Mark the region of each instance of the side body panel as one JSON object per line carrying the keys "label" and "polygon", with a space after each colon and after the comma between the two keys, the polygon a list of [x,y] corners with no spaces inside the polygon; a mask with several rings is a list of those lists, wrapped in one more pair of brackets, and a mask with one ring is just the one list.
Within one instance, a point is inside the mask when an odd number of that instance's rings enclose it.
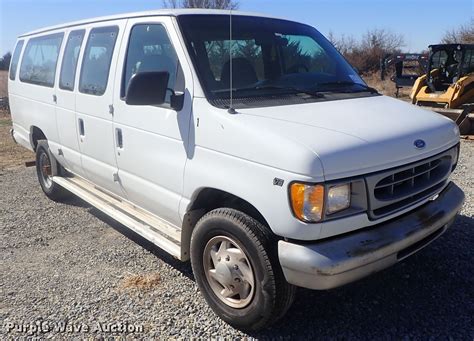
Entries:
{"label": "side body panel", "polygon": [[[83,26],[86,30],[86,43],[91,37],[90,31],[97,28],[117,26],[118,30],[108,76],[107,86],[103,94],[98,95],[76,91],[76,114],[78,129],[84,131],[79,133],[79,144],[85,177],[99,186],[112,192],[119,195],[123,194],[120,186],[114,179],[114,175],[117,171],[114,142],[114,137],[110,107],[112,105],[115,74],[122,36],[126,24],[126,20],[119,20],[117,21],[104,22]],[[84,57],[79,60],[80,66],[78,73],[80,79],[84,62]]]}
{"label": "side body panel", "polygon": [[[73,28],[65,31],[65,42],[63,45],[63,49],[57,71],[58,75],[56,85],[56,96],[57,98],[56,111],[59,145],[51,148],[58,161],[63,164],[66,168],[79,175],[85,176],[82,166],[81,159],[78,136],[78,128],[76,114],[76,92],[78,87],[79,75],[78,71],[84,50],[85,40],[85,36],[82,41],[82,45],[79,53],[78,62],[75,75],[74,90],[61,89],[59,84],[61,76],[62,67],[65,62],[64,55],[70,33],[79,30],[84,30],[81,28]],[[58,153],[60,148],[63,153]]]}
{"label": "side body panel", "polygon": [[[119,173],[120,182],[127,199],[137,205],[177,226],[181,226],[181,220],[178,213],[178,207],[182,196],[184,167],[187,159],[193,157],[188,148],[188,142],[189,128],[192,111],[193,77],[182,48],[171,17],[148,17],[129,20],[121,48],[120,58],[118,64],[114,95],[114,127],[116,140],[119,131],[122,135],[123,147],[115,146],[115,152]],[[183,109],[178,112],[168,107],[160,106],[131,106],[126,104],[124,98],[120,98],[120,91],[122,84],[122,74],[128,47],[128,42],[132,28],[140,24],[163,25],[175,50],[184,74],[185,84],[185,99]]]}
{"label": "side body panel", "polygon": [[[265,126],[249,125],[246,116],[240,114],[232,115],[223,110],[211,106],[205,98],[195,98],[193,104],[193,122],[190,133],[190,148],[191,156],[186,165],[183,198],[180,208],[180,214],[184,217],[191,204],[202,189],[212,188],[224,191],[244,199],[259,210],[275,234],[288,237],[297,236],[301,239],[317,239],[320,233],[322,224],[308,224],[300,221],[293,216],[289,204],[288,185],[291,181],[298,180],[306,182],[324,182],[322,167],[316,155],[309,149],[290,138],[285,138],[277,131]],[[312,176],[291,172],[291,168],[304,170],[305,174],[315,174]],[[284,181],[282,186],[273,184],[276,177]]]}
{"label": "side body panel", "polygon": [[[16,77],[14,81],[9,79],[9,101],[12,113],[13,127],[17,135],[16,137],[17,141],[27,148],[32,149],[30,138],[31,129],[35,126],[41,129],[48,140],[54,143],[59,143],[59,138],[56,123],[55,100],[54,100],[56,92],[55,87],[43,86],[38,85],[21,81],[20,76],[21,67],[24,60],[24,54],[29,41],[38,36],[31,36],[23,39],[24,41],[23,51],[16,71]],[[62,33],[62,30],[49,32],[47,34],[53,34]],[[58,71],[56,71],[55,77],[57,81]],[[62,45],[64,45],[64,36]],[[61,53],[58,58],[59,61]]]}

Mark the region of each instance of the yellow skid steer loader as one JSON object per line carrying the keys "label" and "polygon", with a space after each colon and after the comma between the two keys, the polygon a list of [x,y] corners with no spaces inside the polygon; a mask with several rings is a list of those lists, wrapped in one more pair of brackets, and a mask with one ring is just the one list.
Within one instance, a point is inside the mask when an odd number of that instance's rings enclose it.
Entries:
{"label": "yellow skid steer loader", "polygon": [[412,103],[421,106],[425,106],[456,121],[460,129],[461,134],[465,135],[474,133],[474,44],[440,44],[440,45],[429,45],[430,52],[428,64],[427,73],[416,80],[412,89],[410,96]]}

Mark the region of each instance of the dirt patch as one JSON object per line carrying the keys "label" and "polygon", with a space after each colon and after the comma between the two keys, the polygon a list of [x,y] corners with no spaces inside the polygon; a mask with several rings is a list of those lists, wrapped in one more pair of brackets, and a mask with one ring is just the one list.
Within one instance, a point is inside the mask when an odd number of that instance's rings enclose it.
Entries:
{"label": "dirt patch", "polygon": [[150,273],[141,275],[135,274],[127,276],[120,282],[119,288],[124,289],[131,289],[148,290],[152,289],[160,284],[161,278],[158,273]]}
{"label": "dirt patch", "polygon": [[35,157],[33,153],[25,148],[15,143],[11,137],[10,130],[12,125],[10,116],[6,110],[0,110],[0,171],[16,168],[23,166],[25,161],[32,161]]}
{"label": "dirt patch", "polygon": [[2,70],[0,72],[0,98],[7,97],[8,95],[8,71]]}

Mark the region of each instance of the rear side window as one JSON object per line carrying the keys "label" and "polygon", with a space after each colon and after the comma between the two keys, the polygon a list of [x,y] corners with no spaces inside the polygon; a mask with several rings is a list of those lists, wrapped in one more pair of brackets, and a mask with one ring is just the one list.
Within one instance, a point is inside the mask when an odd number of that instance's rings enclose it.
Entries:
{"label": "rear side window", "polygon": [[60,49],[63,37],[63,33],[54,34],[30,39],[27,44],[22,60],[20,71],[20,80],[24,82],[46,86],[53,87],[55,78],[57,62]]}
{"label": "rear side window", "polygon": [[11,80],[15,80],[16,74],[17,69],[20,56],[24,43],[24,41],[23,40],[19,40],[17,44],[12,57],[10,65],[10,72],[9,76]]}
{"label": "rear side window", "polygon": [[[184,84],[184,80],[176,78],[182,76],[182,72],[177,72],[180,68],[176,53],[164,27],[159,24],[138,24],[132,28],[129,41],[121,92],[121,98],[125,97],[128,86],[131,78],[134,74],[142,72],[161,71],[166,71],[170,74],[167,88],[180,91],[181,84]],[[168,91],[164,102],[169,104],[171,92]]]}
{"label": "rear side window", "polygon": [[73,90],[74,88],[75,78],[79,54],[83,39],[84,38],[85,30],[80,30],[76,31],[72,31],[68,37],[63,59],[61,69],[59,88],[66,90]]}
{"label": "rear side window", "polygon": [[118,32],[118,26],[114,26],[112,27],[105,27],[95,28],[91,30],[87,43],[84,55],[79,85],[79,91],[83,93],[95,95],[100,95],[104,94],[107,87],[107,84],[112,56]]}

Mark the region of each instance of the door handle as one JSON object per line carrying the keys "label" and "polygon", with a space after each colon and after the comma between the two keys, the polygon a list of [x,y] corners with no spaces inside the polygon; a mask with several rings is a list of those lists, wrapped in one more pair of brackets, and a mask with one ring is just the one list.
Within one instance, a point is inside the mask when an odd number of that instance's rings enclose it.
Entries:
{"label": "door handle", "polygon": [[116,128],[116,143],[118,148],[121,149],[123,148],[123,139],[122,130],[120,128]]}
{"label": "door handle", "polygon": [[79,132],[80,136],[85,136],[85,132],[84,123],[83,119],[79,118],[78,120],[79,128]]}

